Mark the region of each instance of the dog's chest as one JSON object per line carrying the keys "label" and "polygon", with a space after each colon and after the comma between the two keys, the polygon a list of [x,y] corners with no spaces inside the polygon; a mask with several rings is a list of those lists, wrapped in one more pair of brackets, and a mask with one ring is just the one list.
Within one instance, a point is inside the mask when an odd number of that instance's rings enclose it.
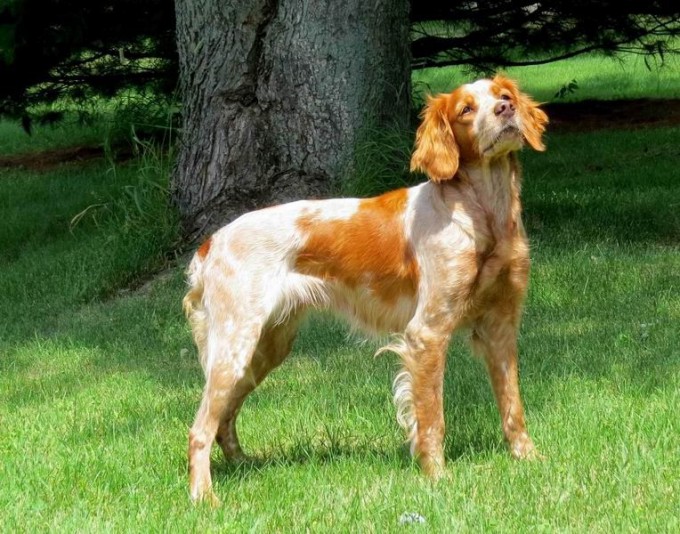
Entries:
{"label": "dog's chest", "polygon": [[492,291],[498,293],[524,291],[526,287],[529,268],[528,244],[520,222],[514,218],[496,226],[489,226],[484,238],[479,240],[476,254],[477,264],[477,274],[474,285],[474,293],[475,297],[481,297]]}

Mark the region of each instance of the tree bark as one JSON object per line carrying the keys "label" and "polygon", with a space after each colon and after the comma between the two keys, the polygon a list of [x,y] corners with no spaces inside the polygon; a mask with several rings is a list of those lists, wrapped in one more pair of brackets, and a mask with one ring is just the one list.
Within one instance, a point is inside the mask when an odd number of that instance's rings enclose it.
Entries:
{"label": "tree bark", "polygon": [[180,85],[183,101],[183,125],[180,148],[173,179],[173,198],[183,218],[187,235],[195,238],[229,222],[242,212],[284,201],[327,195],[335,181],[351,172],[354,145],[362,128],[396,117],[407,119],[410,95],[408,0],[176,0],[177,36],[180,65]]}

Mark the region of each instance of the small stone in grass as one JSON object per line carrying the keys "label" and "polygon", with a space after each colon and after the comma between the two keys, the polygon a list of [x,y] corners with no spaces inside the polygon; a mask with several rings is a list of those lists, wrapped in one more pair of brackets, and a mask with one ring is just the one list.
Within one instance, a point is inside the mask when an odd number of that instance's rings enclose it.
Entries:
{"label": "small stone in grass", "polygon": [[405,512],[400,515],[399,521],[399,525],[422,524],[426,522],[425,518],[421,515],[417,513],[413,512]]}

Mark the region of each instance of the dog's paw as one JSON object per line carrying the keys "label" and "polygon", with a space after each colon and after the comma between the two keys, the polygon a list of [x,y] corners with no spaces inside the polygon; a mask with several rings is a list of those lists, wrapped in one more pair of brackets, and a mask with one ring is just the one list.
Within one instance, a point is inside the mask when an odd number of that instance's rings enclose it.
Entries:
{"label": "dog's paw", "polygon": [[213,508],[217,508],[221,505],[221,501],[219,499],[212,490],[208,490],[197,494],[196,495],[192,494],[191,499],[192,503],[196,505],[201,505],[206,504]]}
{"label": "dog's paw", "polygon": [[435,482],[440,480],[446,475],[444,458],[443,453],[439,452],[433,454],[424,454],[419,456],[418,459],[422,472],[427,476],[427,478]]}
{"label": "dog's paw", "polygon": [[510,450],[511,454],[515,459],[522,460],[541,460],[545,459],[543,455],[541,455],[531,439],[527,434],[524,433],[510,444]]}

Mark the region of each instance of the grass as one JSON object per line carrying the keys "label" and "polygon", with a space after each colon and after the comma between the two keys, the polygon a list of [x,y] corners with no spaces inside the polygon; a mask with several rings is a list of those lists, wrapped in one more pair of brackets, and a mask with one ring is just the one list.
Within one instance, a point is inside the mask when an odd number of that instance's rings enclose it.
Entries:
{"label": "grass", "polygon": [[172,126],[176,123],[178,111],[173,98],[138,92],[134,90],[128,90],[111,99],[95,98],[85,103],[77,103],[66,100],[27,110],[38,117],[46,112],[63,114],[63,119],[57,122],[42,124],[36,119],[31,124],[31,135],[27,134],[19,122],[0,117],[0,156],[38,152],[78,146],[103,146],[108,148],[126,142],[132,144],[137,137],[152,138],[166,142],[172,133]]}
{"label": "grass", "polygon": [[[679,128],[550,134],[546,154],[524,153],[524,205],[533,258],[532,280],[520,342],[522,386],[531,433],[547,459],[530,463],[513,462],[504,449],[495,406],[481,363],[469,357],[463,338],[451,346],[446,382],[448,477],[438,484],[428,483],[411,463],[395,420],[389,389],[397,364],[391,357],[372,358],[378,343],[349,337],[344,327],[326,317],[312,319],[302,330],[292,355],[247,401],[238,425],[243,445],[257,460],[243,465],[229,465],[213,452],[214,488],[224,504],[217,509],[189,505],[186,475],[187,433],[199,401],[203,379],[180,308],[184,288],[183,262],[170,263],[167,254],[175,246],[176,220],[164,207],[164,161],[154,156],[114,168],[104,162],[81,167],[64,166],[48,173],[0,169],[0,402],[0,523],[6,531],[394,531],[410,528],[416,531],[678,531],[680,489],[679,354],[677,326],[680,322],[680,186],[677,177]],[[425,518],[425,525],[400,526],[400,517],[409,511]],[[164,274],[144,284],[144,273],[170,265]],[[70,222],[78,213],[85,214],[74,228]],[[395,161],[403,150],[395,143]]]}
{"label": "grass", "polygon": [[106,162],[79,168],[66,165],[48,173],[13,170],[2,171],[0,205],[3,215],[0,235],[3,245],[0,254],[0,337],[11,338],[11,331],[34,332],[37,320],[53,320],[56,311],[115,294],[119,289],[135,282],[141,274],[158,269],[167,263],[166,254],[177,242],[178,224],[176,215],[167,209],[163,180],[167,181],[168,161],[150,153],[135,163],[115,168]]}
{"label": "grass", "polygon": [[[575,91],[566,95],[561,101],[578,101],[588,99],[610,100],[644,98],[680,98],[680,58],[676,56],[667,56],[664,63],[646,65],[643,56],[625,55],[613,58],[592,53],[572,60],[537,66],[508,68],[503,72],[521,81],[522,88],[540,102],[549,102],[559,100],[556,95],[562,87],[575,80],[579,86]],[[426,94],[433,94],[450,91],[459,85],[480,77],[455,67],[436,69],[426,69],[415,71],[413,77],[415,98],[421,102]]]}
{"label": "grass", "polygon": [[76,145],[101,145],[107,134],[107,126],[101,122],[89,124],[83,124],[74,119],[51,125],[33,125],[33,135],[28,135],[18,122],[4,119],[0,123],[0,155],[7,155],[40,151],[70,147]]}

